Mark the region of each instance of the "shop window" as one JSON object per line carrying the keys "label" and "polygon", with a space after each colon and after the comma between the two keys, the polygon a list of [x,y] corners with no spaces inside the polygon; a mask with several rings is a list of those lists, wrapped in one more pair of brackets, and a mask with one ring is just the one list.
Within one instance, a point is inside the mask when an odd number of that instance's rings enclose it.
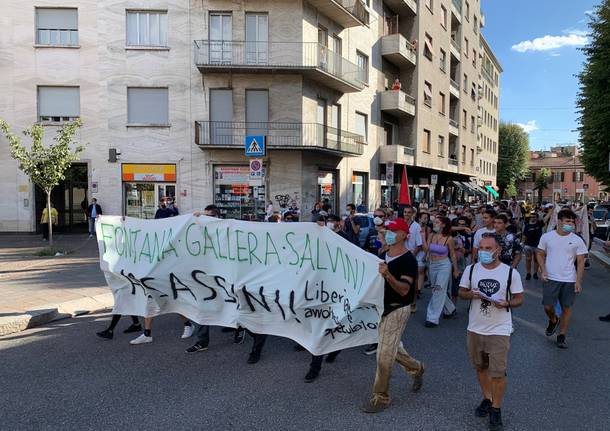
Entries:
{"label": "shop window", "polygon": [[[266,212],[266,192],[264,182],[264,178],[261,185],[254,185],[250,180],[250,170],[248,166],[214,166],[214,202],[218,207],[223,218],[247,220],[263,220]],[[290,205],[290,199],[287,199],[286,206]],[[265,168],[263,168],[263,179],[265,175]]]}

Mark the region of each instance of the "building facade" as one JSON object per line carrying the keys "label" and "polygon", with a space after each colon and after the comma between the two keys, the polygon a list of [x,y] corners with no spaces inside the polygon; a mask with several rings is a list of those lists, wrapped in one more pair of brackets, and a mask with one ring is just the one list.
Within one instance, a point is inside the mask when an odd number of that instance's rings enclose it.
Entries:
{"label": "building facade", "polygon": [[[327,200],[337,213],[352,202],[370,210],[397,198],[402,170],[406,165],[412,199],[453,198],[482,192],[471,179],[479,175],[482,154],[492,163],[494,154],[477,151],[481,125],[477,118],[484,100],[479,89],[484,58],[495,58],[487,45],[480,42],[483,19],[478,0],[239,0],[85,0],[69,3],[64,0],[12,1],[0,21],[0,90],[0,114],[17,132],[36,122],[44,124],[49,142],[63,122],[78,118],[84,122],[78,138],[87,148],[52,197],[66,231],[85,225],[84,207],[90,198],[96,197],[106,213],[151,218],[163,196],[172,196],[183,213],[215,203],[226,217],[262,219],[269,201],[278,209],[298,209],[306,221],[316,201]],[[6,138],[0,136],[0,179],[14,198],[0,202],[0,231],[36,231],[44,203],[43,196],[18,169],[8,153]],[[246,157],[244,145],[253,141],[267,148],[263,156]],[[263,169],[251,170],[250,160],[258,159]]]}
{"label": "building facade", "polygon": [[[608,201],[609,194],[607,189],[584,171],[584,167],[579,157],[578,146],[557,146],[548,151],[530,152],[529,175],[525,180],[517,183],[518,195],[523,199],[528,199],[533,202],[544,201],[548,202],[575,201],[587,203],[592,200],[601,201]],[[551,176],[548,186],[540,193],[536,188],[536,179],[540,177],[540,172],[543,168],[550,169]]]}

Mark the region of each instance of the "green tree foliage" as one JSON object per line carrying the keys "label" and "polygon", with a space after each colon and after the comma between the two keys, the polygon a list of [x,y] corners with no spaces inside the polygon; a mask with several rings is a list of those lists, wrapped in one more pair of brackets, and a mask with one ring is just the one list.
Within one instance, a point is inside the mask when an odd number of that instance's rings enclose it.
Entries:
{"label": "green tree foliage", "polygon": [[582,149],[581,159],[587,172],[607,187],[610,187],[609,157],[610,149],[610,0],[603,0],[597,9],[589,24],[591,31],[590,44],[583,48],[586,58],[583,70],[579,75],[580,83],[580,90],[577,102],[580,115],[580,141]]}
{"label": "green tree foliage", "polygon": [[515,192],[515,183],[525,178],[528,171],[529,147],[529,138],[526,132],[518,125],[501,123],[499,129],[499,139],[497,175],[497,184],[500,190],[502,196],[506,193]]}
{"label": "green tree foliage", "polygon": [[84,147],[80,145],[74,145],[74,136],[81,125],[80,120],[66,124],[58,130],[54,143],[45,147],[42,142],[44,137],[44,127],[38,123],[23,131],[24,135],[31,139],[32,143],[29,149],[22,143],[20,138],[13,133],[10,127],[4,120],[0,119],[0,130],[6,137],[9,143],[11,156],[18,162],[19,168],[29,177],[32,182],[40,187],[47,194],[47,209],[49,228],[49,245],[52,245],[51,191],[65,178],[65,174],[73,161],[77,160]]}
{"label": "green tree foliage", "polygon": [[535,181],[535,185],[534,189],[538,191],[538,200],[541,205],[542,202],[542,196],[543,192],[548,186],[551,180],[552,174],[551,170],[547,168],[542,168],[539,172],[537,177]]}

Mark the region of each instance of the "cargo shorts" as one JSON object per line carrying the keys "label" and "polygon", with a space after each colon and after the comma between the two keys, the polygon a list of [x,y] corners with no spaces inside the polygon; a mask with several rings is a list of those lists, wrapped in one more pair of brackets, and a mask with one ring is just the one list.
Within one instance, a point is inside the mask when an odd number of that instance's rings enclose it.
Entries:
{"label": "cargo shorts", "polygon": [[467,339],[468,353],[471,361],[474,367],[479,370],[487,370],[490,378],[500,378],[506,376],[508,355],[510,344],[510,336],[496,335],[482,335],[467,330]]}

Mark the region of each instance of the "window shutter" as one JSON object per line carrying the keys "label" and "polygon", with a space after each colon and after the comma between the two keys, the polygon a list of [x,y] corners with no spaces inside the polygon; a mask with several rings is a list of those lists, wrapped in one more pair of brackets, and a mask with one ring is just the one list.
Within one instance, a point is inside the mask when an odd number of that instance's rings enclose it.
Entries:
{"label": "window shutter", "polygon": [[41,87],[38,87],[38,116],[45,116],[80,117],[80,100],[79,87]]}

